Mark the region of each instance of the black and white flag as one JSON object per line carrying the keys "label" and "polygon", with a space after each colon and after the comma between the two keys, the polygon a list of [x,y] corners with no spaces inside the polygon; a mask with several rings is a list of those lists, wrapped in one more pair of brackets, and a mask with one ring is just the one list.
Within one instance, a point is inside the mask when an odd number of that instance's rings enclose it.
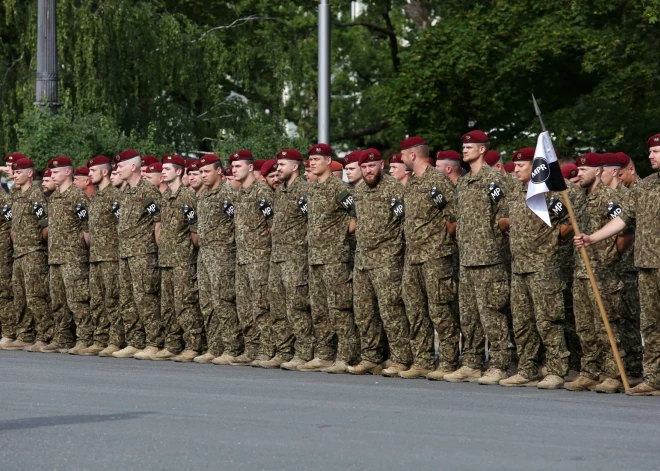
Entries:
{"label": "black and white flag", "polygon": [[551,226],[550,218],[548,208],[546,203],[545,194],[550,191],[562,191],[566,190],[566,185],[562,175],[555,151],[549,133],[546,130],[539,135],[533,161],[531,177],[526,196],[526,203],[530,210],[543,220],[547,225]]}

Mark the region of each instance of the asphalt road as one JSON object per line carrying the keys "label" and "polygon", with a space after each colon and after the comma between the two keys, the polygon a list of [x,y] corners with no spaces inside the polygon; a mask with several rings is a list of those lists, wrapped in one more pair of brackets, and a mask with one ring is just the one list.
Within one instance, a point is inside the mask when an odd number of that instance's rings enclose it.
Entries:
{"label": "asphalt road", "polygon": [[538,470],[570,469],[591,470],[627,469],[660,470],[660,398],[547,391],[364,376],[272,371],[254,368],[173,363],[0,351],[0,470],[120,470],[329,469]]}

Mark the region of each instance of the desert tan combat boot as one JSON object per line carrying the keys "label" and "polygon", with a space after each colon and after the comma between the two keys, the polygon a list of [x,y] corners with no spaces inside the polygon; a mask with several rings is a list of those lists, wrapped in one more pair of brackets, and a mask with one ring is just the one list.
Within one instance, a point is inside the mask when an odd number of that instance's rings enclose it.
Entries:
{"label": "desert tan combat boot", "polygon": [[140,352],[134,353],[133,358],[140,360],[153,360],[153,357],[160,351],[158,347],[152,346],[148,346]]}
{"label": "desert tan combat boot", "polygon": [[599,382],[588,377],[584,375],[580,374],[575,381],[569,382],[564,385],[565,389],[572,391],[583,391],[588,390],[593,391]]}
{"label": "desert tan combat boot", "polygon": [[318,372],[325,368],[328,368],[332,366],[334,362],[330,360],[324,360],[317,358],[315,358],[298,367],[298,371],[311,372]]}
{"label": "desert tan combat boot", "polygon": [[271,359],[266,361],[261,361],[260,364],[261,367],[267,369],[279,369],[282,364],[286,363],[287,360],[279,356],[276,356]]}
{"label": "desert tan combat boot", "polygon": [[610,394],[615,393],[620,393],[624,392],[623,383],[616,379],[607,377],[603,377],[605,378],[601,383],[596,386],[594,390],[599,393],[606,393]]}
{"label": "desert tan combat boot", "polygon": [[4,350],[16,351],[17,350],[23,350],[27,347],[33,346],[33,342],[24,342],[23,340],[17,339],[16,340],[9,344],[4,347]]}
{"label": "desert tan combat boot", "polygon": [[542,389],[553,390],[562,388],[564,384],[564,379],[557,375],[548,374],[550,375],[546,375],[542,381],[538,383],[538,389]]}
{"label": "desert tan combat boot", "polygon": [[196,363],[204,364],[211,363],[216,357],[212,354],[208,352],[207,353],[197,356],[193,361]]}
{"label": "desert tan combat boot", "polygon": [[362,360],[357,366],[348,366],[348,373],[355,375],[366,375],[364,374],[380,375],[383,369],[381,365],[377,363],[371,362],[366,360]]}
{"label": "desert tan combat boot", "polygon": [[320,371],[332,374],[343,374],[348,373],[349,364],[342,360],[337,360],[330,366],[326,368],[321,369]]}
{"label": "desert tan combat boot", "polygon": [[213,359],[209,362],[215,365],[231,365],[238,357],[225,352],[221,356],[213,358]]}
{"label": "desert tan combat boot", "polygon": [[481,385],[498,385],[501,380],[508,378],[507,372],[503,370],[495,368],[490,368],[476,381]]}
{"label": "desert tan combat boot", "polygon": [[3,350],[5,346],[7,346],[11,344],[16,340],[6,337],[2,336],[4,337],[0,338],[0,350]]}
{"label": "desert tan combat boot", "polygon": [[101,346],[97,344],[94,344],[81,351],[77,354],[83,356],[92,356],[97,355],[101,352],[105,350],[105,347]]}
{"label": "desert tan combat boot", "polygon": [[499,381],[499,385],[505,387],[537,387],[539,383],[537,380],[532,380],[525,377],[519,373],[511,377],[503,379]]}
{"label": "desert tan combat boot", "polygon": [[642,383],[638,385],[627,390],[626,394],[630,396],[660,396],[660,390],[654,388],[645,383]]}
{"label": "desert tan combat boot", "polygon": [[267,355],[263,354],[259,354],[250,364],[250,366],[255,367],[261,367],[261,362],[269,361],[272,358]]}
{"label": "desert tan combat boot", "polygon": [[41,348],[40,352],[43,353],[58,353],[58,352],[62,347],[56,342],[52,342]]}
{"label": "desert tan combat boot", "polygon": [[177,362],[185,362],[183,363],[193,362],[194,358],[198,357],[200,353],[193,350],[188,350],[190,349],[186,350],[185,350],[178,355],[173,358],[172,357],[172,361]]}
{"label": "desert tan combat boot", "polygon": [[41,352],[41,348],[45,347],[47,344],[42,341],[38,341],[33,344],[33,345],[23,348],[24,351],[29,352]]}
{"label": "desert tan combat boot", "polygon": [[433,370],[426,368],[422,367],[414,363],[410,368],[404,371],[399,371],[399,377],[406,379],[424,378]]}
{"label": "desert tan combat boot", "polygon": [[121,350],[117,345],[110,344],[112,345],[109,345],[104,349],[100,352],[98,354],[99,357],[110,357],[116,352],[117,352]]}
{"label": "desert tan combat boot", "polygon": [[142,350],[135,347],[129,345],[122,349],[116,352],[112,353],[112,357],[119,358],[131,358],[136,354],[142,351]]}
{"label": "desert tan combat boot", "polygon": [[473,368],[467,366],[463,366],[457,370],[453,373],[445,375],[442,380],[454,383],[463,382],[477,382],[481,375],[481,370]]}
{"label": "desert tan combat boot", "polygon": [[445,375],[455,372],[455,369],[451,368],[452,369],[448,368],[441,367],[437,369],[433,371],[432,371],[426,375],[426,379],[430,380],[439,381],[443,379]]}
{"label": "desert tan combat boot", "polygon": [[[156,351],[158,352],[152,355],[148,358],[154,361],[168,361],[172,359],[178,355],[172,352],[167,349],[163,349],[158,351]],[[137,360],[138,359],[143,359],[145,358],[140,358],[136,355]],[[139,355],[143,355],[144,351],[142,354]]]}
{"label": "desert tan combat boot", "polygon": [[230,365],[235,366],[250,366],[250,365],[254,360],[254,358],[244,353],[243,354],[237,357],[232,361],[231,360]]}
{"label": "desert tan combat boot", "polygon": [[298,370],[298,367],[307,363],[307,361],[295,356],[293,356],[295,357],[291,360],[280,365],[280,368],[284,370],[288,370],[293,371]]}
{"label": "desert tan combat boot", "polygon": [[67,353],[74,355],[79,355],[81,351],[85,350],[87,347],[86,345],[80,342],[77,342],[73,348],[69,349]]}
{"label": "desert tan combat boot", "polygon": [[400,372],[408,370],[408,366],[398,363],[390,362],[388,366],[387,362],[385,363],[386,368],[381,372],[382,376],[391,377],[399,377]]}

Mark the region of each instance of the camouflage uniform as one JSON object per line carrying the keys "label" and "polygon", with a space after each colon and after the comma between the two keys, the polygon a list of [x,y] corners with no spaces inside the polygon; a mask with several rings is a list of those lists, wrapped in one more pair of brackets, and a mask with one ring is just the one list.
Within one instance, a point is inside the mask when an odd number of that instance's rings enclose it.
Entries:
{"label": "camouflage uniform", "polygon": [[353,301],[352,276],[349,265],[350,251],[347,233],[351,216],[348,208],[341,203],[340,196],[349,190],[349,186],[332,174],[322,183],[317,180],[309,186],[308,194],[309,216],[308,214],[309,278],[310,304],[314,328],[315,346],[315,356],[322,360],[335,360],[350,363],[356,359],[360,346],[352,309]]}
{"label": "camouflage uniform", "polygon": [[511,360],[510,355],[507,317],[505,311],[509,298],[509,287],[507,275],[502,256],[502,234],[498,226],[499,219],[508,217],[506,209],[507,205],[505,192],[506,182],[502,175],[489,167],[485,166],[475,175],[469,173],[459,180],[456,186],[456,202],[457,236],[460,258],[459,302],[461,329],[464,337],[463,350],[463,364],[468,367],[478,369],[482,366],[484,354],[484,335],[488,337],[489,347],[490,367],[507,371]]}
{"label": "camouflage uniform", "polygon": [[656,173],[647,177],[632,189],[630,197],[630,205],[627,213],[624,212],[623,219],[628,223],[635,221],[636,225],[635,250],[635,266],[639,271],[639,294],[641,310],[641,331],[644,342],[643,362],[645,379],[645,383],[655,389],[660,389],[660,318],[660,174]]}
{"label": "camouflage uniform", "polygon": [[510,226],[509,230],[512,256],[512,272],[511,301],[513,317],[513,325],[519,362],[517,371],[527,379],[536,379],[538,372],[539,351],[542,343],[545,350],[548,373],[563,377],[568,373],[568,353],[563,328],[564,317],[563,296],[563,285],[558,272],[558,258],[560,225],[568,222],[568,214],[559,193],[553,195],[552,199],[548,195],[552,227],[548,226],[526,206],[527,185],[519,183],[515,186],[511,186],[507,199],[509,208]]}
{"label": "camouflage uniform", "polygon": [[[614,379],[621,379],[587,273],[582,257],[576,254],[576,265],[573,291],[576,326],[582,349],[581,374],[595,380],[601,374]],[[622,359],[626,356],[621,339],[621,292],[622,285],[620,277],[619,259],[615,236],[588,247],[587,251],[607,316]],[[626,212],[624,203],[616,191],[599,182],[594,191],[586,195],[585,204],[580,207],[576,214],[577,222],[582,233],[591,234],[604,226],[612,217],[616,208],[620,207]]]}
{"label": "camouflage uniform", "polygon": [[235,233],[237,254],[236,277],[235,287],[237,311],[245,342],[245,355],[254,358],[261,354],[271,358],[274,354],[274,349],[269,316],[269,297],[268,276],[271,251],[271,239],[269,229],[273,212],[271,204],[273,194],[269,187],[261,182],[256,181],[248,188],[240,188],[234,203],[236,213],[235,218]]}
{"label": "camouflage uniform", "polygon": [[271,288],[270,311],[273,338],[277,355],[287,360],[293,357],[295,344],[295,355],[302,360],[308,361],[312,359],[314,342],[310,309],[308,283],[309,273],[307,259],[307,206],[306,197],[308,185],[304,179],[299,177],[288,187],[285,182],[275,190],[273,206],[274,214],[272,226],[272,247],[269,277],[269,284]]}
{"label": "camouflage uniform", "polygon": [[[221,183],[215,190],[204,188],[197,200],[199,249],[198,260],[198,273],[200,296],[200,301],[205,328],[208,352],[217,357],[225,353],[234,356],[239,356],[243,348],[243,339],[236,308],[235,284],[236,252],[233,202],[237,195],[228,185]],[[208,303],[212,304],[210,310],[203,307]]]}
{"label": "camouflage uniform", "polygon": [[119,311],[119,267],[118,263],[119,243],[117,228],[118,219],[116,213],[122,193],[110,183],[105,188],[97,190],[90,199],[89,206],[90,256],[90,316],[95,327],[94,334],[94,343],[101,346],[114,345],[121,348],[124,344],[125,337],[124,324]]}
{"label": "camouflage uniform", "polygon": [[159,266],[161,270],[161,316],[165,338],[164,348],[173,353],[179,353],[185,349],[197,352],[201,351],[203,322],[198,302],[197,274],[195,268],[195,250],[190,233],[197,233],[197,221],[195,196],[193,191],[182,185],[174,194],[169,187],[162,196],[161,221],[161,230],[159,242]]}
{"label": "camouflage uniform", "polygon": [[414,364],[426,369],[434,369],[434,326],[439,338],[439,368],[455,369],[458,362],[460,324],[456,310],[457,290],[453,267],[455,246],[445,224],[454,221],[454,187],[446,176],[429,165],[421,176],[412,175],[404,188],[404,199],[406,212],[404,220],[404,232],[406,244],[403,279],[403,298],[410,329],[410,342]]}
{"label": "camouflage uniform", "polygon": [[[14,261],[12,275],[12,285],[14,297],[14,305],[16,316],[16,337],[29,344],[36,340],[47,343],[51,340],[53,332],[53,321],[49,299],[49,278],[47,245],[42,236],[42,229],[48,226],[46,199],[38,185],[33,184],[26,192],[17,191],[13,193],[12,212],[12,229],[14,237]],[[41,219],[35,214],[34,203],[41,205],[43,210]]]}
{"label": "camouflage uniform", "polygon": [[16,314],[14,308],[12,284],[13,248],[10,238],[11,222],[11,208],[12,204],[10,195],[3,190],[0,190],[0,207],[3,213],[0,217],[0,324],[2,337],[14,340],[16,336]]}
{"label": "camouflage uniform", "polygon": [[[86,346],[92,345],[94,328],[89,309],[89,256],[83,233],[89,232],[88,225],[88,215],[89,201],[86,195],[72,183],[63,193],[57,190],[51,195],[49,203],[49,227],[48,240],[50,275],[50,293],[54,324],[53,340],[63,347],[73,346],[74,340]],[[75,338],[73,331],[75,321]]]}
{"label": "camouflage uniform", "polygon": [[155,231],[155,223],[160,222],[160,214],[150,215],[146,208],[148,202],[153,201],[157,207],[160,203],[160,193],[154,185],[143,178],[133,187],[127,185],[121,193],[120,206],[120,214],[118,226],[119,246],[120,308],[123,317],[127,345],[140,349],[146,346],[160,347],[163,340],[159,298],[160,279]]}
{"label": "camouflage uniform", "polygon": [[405,313],[401,292],[403,245],[403,201],[404,187],[390,175],[383,174],[379,183],[370,188],[365,182],[355,189],[355,208],[357,220],[356,237],[357,241],[353,281],[355,288],[353,307],[361,342],[361,359],[376,363],[380,363],[386,359],[384,348],[389,343],[390,359],[397,363],[408,365],[413,361],[409,342],[410,332],[408,320]]}

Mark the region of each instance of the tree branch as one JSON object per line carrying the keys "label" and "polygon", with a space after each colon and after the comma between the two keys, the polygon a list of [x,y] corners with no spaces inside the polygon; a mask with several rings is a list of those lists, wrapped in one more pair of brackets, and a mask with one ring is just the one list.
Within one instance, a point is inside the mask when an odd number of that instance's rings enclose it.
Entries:
{"label": "tree branch", "polygon": [[333,140],[338,141],[353,139],[375,134],[385,129],[389,128],[392,124],[390,120],[384,120],[374,124],[361,129],[349,131],[342,135],[341,136],[333,137]]}
{"label": "tree branch", "polygon": [[209,34],[215,31],[233,28],[241,26],[248,22],[261,20],[268,21],[277,21],[292,26],[287,22],[275,17],[268,17],[256,15],[250,15],[250,16],[237,19],[228,25],[218,26],[210,29],[204,32],[198,39],[191,41],[191,43],[197,42],[205,38]]}
{"label": "tree branch", "polygon": [[389,7],[383,14],[384,19],[390,32],[389,37],[390,47],[392,59],[393,67],[396,72],[399,72],[400,60],[398,56],[398,42],[391,19],[389,13]]}
{"label": "tree branch", "polygon": [[389,37],[392,33],[387,29],[371,23],[365,22],[353,22],[351,23],[333,23],[334,26],[341,27],[352,27],[361,26],[373,31]]}

